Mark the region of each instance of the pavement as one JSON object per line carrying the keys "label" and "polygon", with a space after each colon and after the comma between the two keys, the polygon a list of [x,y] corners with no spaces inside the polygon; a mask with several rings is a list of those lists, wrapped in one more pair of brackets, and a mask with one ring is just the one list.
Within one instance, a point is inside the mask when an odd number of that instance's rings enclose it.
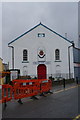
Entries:
{"label": "pavement", "polygon": [[23,98],[22,100],[23,104],[19,104],[16,99],[15,101],[13,98],[13,100],[8,102],[7,105],[7,106],[4,110],[4,103],[3,106],[2,117],[7,119],[10,118],[10,120],[12,120],[12,118],[16,119],[17,118],[22,118],[20,119],[27,118],[25,119],[30,118],[55,118],[53,119],[58,118],[56,119],[60,118],[64,120],[67,119],[74,120],[72,119],[77,120],[76,117],[79,116],[80,112],[79,105],[79,95],[80,85],[76,85],[75,83],[67,85],[66,84],[66,88],[64,90],[62,85],[60,86],[53,86],[53,94],[48,94],[47,97],[40,96],[36,96],[40,99],[38,100],[33,100],[29,98]]}

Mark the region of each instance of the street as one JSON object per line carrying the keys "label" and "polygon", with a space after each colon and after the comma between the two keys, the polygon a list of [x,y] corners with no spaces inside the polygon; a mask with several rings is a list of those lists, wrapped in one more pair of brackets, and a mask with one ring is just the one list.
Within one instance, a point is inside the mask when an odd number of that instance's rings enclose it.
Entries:
{"label": "street", "polygon": [[26,98],[22,99],[23,104],[19,104],[16,99],[15,101],[13,98],[13,100],[7,103],[7,106],[5,110],[4,108],[2,113],[3,118],[69,118],[73,119],[74,118],[78,115],[79,115],[79,106],[78,108],[79,102],[78,103],[79,96],[78,98],[79,94],[78,95],[80,87],[80,86],[74,85],[74,86],[60,90],[56,91],[53,88],[53,94],[48,94],[47,97],[40,96],[36,96],[40,99],[38,100],[33,100],[29,98]]}

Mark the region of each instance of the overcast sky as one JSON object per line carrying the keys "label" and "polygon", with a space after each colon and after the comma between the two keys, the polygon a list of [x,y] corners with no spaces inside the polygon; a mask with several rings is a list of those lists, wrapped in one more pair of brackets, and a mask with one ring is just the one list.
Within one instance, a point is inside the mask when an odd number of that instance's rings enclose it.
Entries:
{"label": "overcast sky", "polygon": [[76,2],[32,2],[34,3],[30,2],[31,3],[27,2],[23,3],[19,2],[15,2],[11,3],[7,2],[6,3],[2,3],[2,43],[3,45],[2,50],[3,54],[2,58],[4,59],[4,62],[8,62],[8,42],[12,41],[14,39],[18,36],[30,29],[36,25],[39,24],[40,21],[45,25],[64,36],[65,36],[65,33],[67,33],[68,39],[72,40],[70,41],[75,41],[76,44],[78,32],[78,3]]}

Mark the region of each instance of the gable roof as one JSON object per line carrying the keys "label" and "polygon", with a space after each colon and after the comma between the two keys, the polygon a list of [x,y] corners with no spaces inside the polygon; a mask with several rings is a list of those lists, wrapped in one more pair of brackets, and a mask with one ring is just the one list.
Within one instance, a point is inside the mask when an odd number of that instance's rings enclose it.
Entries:
{"label": "gable roof", "polygon": [[44,25],[40,22],[40,23],[26,32],[19,36],[15,39],[8,43],[8,45],[9,45],[17,40],[23,36],[31,31],[37,27],[41,25],[42,26],[54,33],[67,41],[71,43],[72,43],[72,42],[58,33],[56,32]]}

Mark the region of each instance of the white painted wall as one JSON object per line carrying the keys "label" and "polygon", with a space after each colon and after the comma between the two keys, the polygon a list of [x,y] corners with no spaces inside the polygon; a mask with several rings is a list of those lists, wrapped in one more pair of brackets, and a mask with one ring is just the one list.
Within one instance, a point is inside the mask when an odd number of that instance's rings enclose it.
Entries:
{"label": "white painted wall", "polygon": [[[14,42],[10,44],[13,46],[14,46],[14,60],[15,68],[20,69],[21,71],[21,75],[23,75],[23,67],[26,66],[27,66],[27,73],[30,75],[36,75],[37,73],[38,60],[37,52],[39,48],[43,48],[45,49],[46,57],[46,62],[50,62],[50,64],[47,64],[45,63],[47,67],[47,74],[55,74],[56,72],[56,66],[59,65],[61,69],[61,73],[69,73],[68,56],[68,46],[69,46],[72,44],[70,43],[54,33],[44,27],[40,25],[41,26],[39,26],[28,33]],[[23,59],[23,49],[27,49],[28,51],[28,62],[30,63],[22,63]],[[62,62],[55,62],[55,49],[60,49],[60,61]],[[71,50],[70,54],[71,58],[70,56],[71,66],[71,73],[74,73],[73,60],[73,52],[71,47],[70,51]],[[45,37],[37,37],[38,33],[45,33]],[[33,64],[33,62],[36,62],[36,64]]]}

